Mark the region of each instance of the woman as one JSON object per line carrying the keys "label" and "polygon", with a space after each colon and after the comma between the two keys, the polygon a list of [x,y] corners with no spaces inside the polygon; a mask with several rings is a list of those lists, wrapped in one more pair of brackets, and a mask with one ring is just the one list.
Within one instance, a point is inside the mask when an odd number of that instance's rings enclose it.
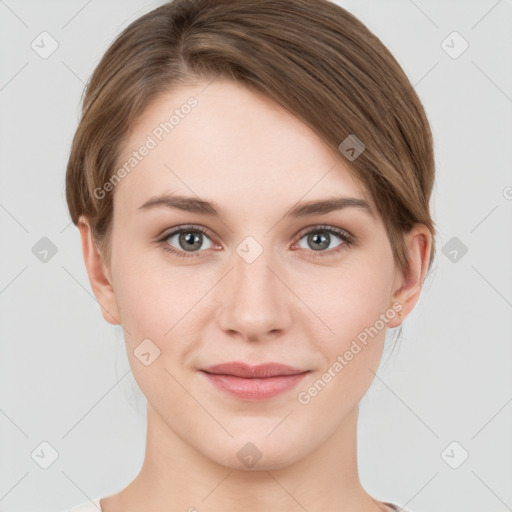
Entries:
{"label": "woman", "polygon": [[358,407],[379,366],[387,329],[398,327],[418,302],[424,278],[433,260],[435,230],[428,206],[435,174],[432,138],[425,112],[405,73],[379,39],[346,10],[325,0],[173,0],[134,21],[109,48],[90,80],[67,168],[66,191],[71,218],[80,231],[84,259],[91,285],[106,321],[123,327],[129,361],[135,378],[148,401],[146,455],[138,476],[120,492],[76,507],[72,511],[328,511],[361,512],[399,510],[398,505],[372,498],[359,482],[356,451]]}

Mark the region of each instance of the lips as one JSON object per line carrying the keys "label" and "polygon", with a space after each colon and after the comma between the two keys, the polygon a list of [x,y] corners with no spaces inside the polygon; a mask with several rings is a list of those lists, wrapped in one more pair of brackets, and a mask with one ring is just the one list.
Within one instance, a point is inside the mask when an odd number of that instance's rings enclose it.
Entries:
{"label": "lips", "polygon": [[206,376],[208,381],[223,392],[242,400],[266,400],[290,390],[296,386],[310,371],[276,363],[269,363],[253,366],[240,362],[233,362],[211,366],[200,371]]}
{"label": "lips", "polygon": [[280,376],[296,375],[308,371],[277,363],[269,363],[252,366],[242,362],[233,362],[229,363],[219,364],[203,369],[206,373],[221,375],[230,375],[243,378],[266,378]]}

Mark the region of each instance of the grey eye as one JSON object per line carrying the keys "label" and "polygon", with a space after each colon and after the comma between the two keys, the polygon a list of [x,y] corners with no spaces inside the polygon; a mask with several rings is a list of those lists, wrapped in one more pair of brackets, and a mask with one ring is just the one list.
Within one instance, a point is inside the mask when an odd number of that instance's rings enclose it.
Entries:
{"label": "grey eye", "polygon": [[212,247],[211,241],[209,239],[205,234],[199,231],[192,229],[184,229],[171,234],[164,240],[169,240],[178,237],[178,246],[174,245],[170,243],[174,248],[178,250],[182,250],[188,252],[197,252],[202,246],[203,242],[207,241],[210,245],[206,247],[203,247],[203,249],[207,249]]}
{"label": "grey eye", "polygon": [[[334,248],[330,247],[331,237],[337,237],[342,241],[337,245],[341,245],[343,241],[340,235],[337,235],[326,230],[315,230],[308,233],[302,237],[299,241],[299,247],[307,249],[311,249],[315,251],[321,251],[327,249]],[[305,237],[308,245],[309,243],[309,247],[304,247],[300,246],[300,243]]]}

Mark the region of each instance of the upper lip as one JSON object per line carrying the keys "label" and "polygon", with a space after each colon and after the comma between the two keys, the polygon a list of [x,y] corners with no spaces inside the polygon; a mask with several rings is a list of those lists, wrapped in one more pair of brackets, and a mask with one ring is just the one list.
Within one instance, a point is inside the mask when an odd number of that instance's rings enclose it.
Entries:
{"label": "upper lip", "polygon": [[285,376],[303,373],[309,370],[304,370],[274,362],[257,365],[253,366],[242,362],[229,362],[208,367],[200,370],[212,374],[231,375],[244,378],[265,378],[279,376]]}

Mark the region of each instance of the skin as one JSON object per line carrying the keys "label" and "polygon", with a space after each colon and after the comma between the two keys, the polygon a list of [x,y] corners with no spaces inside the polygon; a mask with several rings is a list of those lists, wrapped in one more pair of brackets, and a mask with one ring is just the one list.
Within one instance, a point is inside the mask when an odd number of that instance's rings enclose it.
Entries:
{"label": "skin", "polygon": [[[135,123],[119,161],[123,162],[170,113],[194,95],[199,104],[115,187],[111,263],[108,268],[92,237],[87,217],[79,220],[83,254],[91,285],[106,321],[123,326],[128,357],[135,379],[149,402],[146,455],[140,473],[122,492],[100,500],[104,512],[159,511],[321,511],[366,512],[389,509],[366,492],[359,481],[356,452],[358,405],[376,374],[384,347],[385,327],[306,405],[299,403],[296,394],[309,388],[350,346],[354,339],[396,303],[402,304],[403,317],[390,318],[386,327],[397,327],[414,307],[420,295],[431,248],[431,235],[426,227],[418,224],[406,237],[411,263],[407,273],[398,271],[382,220],[361,184],[353,179],[340,155],[335,153],[306,125],[271,100],[233,82],[217,79],[207,87],[207,82],[183,86],[156,99]],[[311,371],[295,389],[260,402],[237,399],[214,387],[197,369],[228,361],[279,362]],[[222,218],[161,207],[145,211],[138,208],[150,197],[166,192],[196,196],[214,202],[224,214]],[[357,207],[304,218],[285,218],[285,213],[298,202],[329,198],[344,195],[368,200],[373,214]],[[189,253],[176,235],[160,242],[155,241],[172,228],[190,224],[208,228],[198,248]],[[316,250],[307,233],[322,235],[321,224],[345,229],[358,240],[350,247],[332,233],[327,248]],[[146,337],[160,349],[160,356],[146,367],[133,352]],[[250,264],[235,251],[246,236],[252,236],[264,251]],[[261,453],[261,459],[250,469],[236,455],[250,441]],[[163,250],[165,243],[192,257],[182,259]]]}

